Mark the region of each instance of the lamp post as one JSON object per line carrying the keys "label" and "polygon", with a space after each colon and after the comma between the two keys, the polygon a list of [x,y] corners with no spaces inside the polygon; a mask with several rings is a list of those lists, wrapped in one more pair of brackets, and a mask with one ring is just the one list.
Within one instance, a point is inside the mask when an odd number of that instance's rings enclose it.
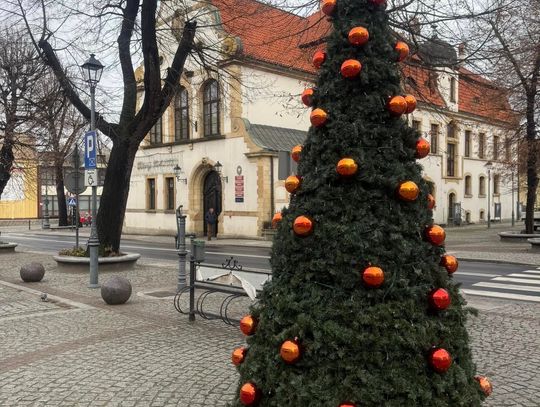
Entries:
{"label": "lamp post", "polygon": [[515,225],[515,209],[514,190],[514,169],[512,166],[511,181],[512,187],[511,185],[512,191],[512,205],[511,222],[511,226],[514,227]]}
{"label": "lamp post", "polygon": [[177,181],[182,182],[185,184],[187,184],[187,178],[181,178],[182,170],[181,168],[177,163],[173,169]]}
{"label": "lamp post", "polygon": [[222,176],[222,170],[223,166],[218,160],[217,162],[213,167],[216,172],[217,172],[221,179],[228,183],[228,176]]}
{"label": "lamp post", "polygon": [[494,164],[490,161],[489,161],[484,165],[487,169],[488,173],[488,194],[487,198],[488,202],[487,226],[489,229],[491,226],[491,204],[490,200],[491,190],[490,186],[491,180],[490,182],[491,170]]}
{"label": "lamp post", "polygon": [[[93,185],[92,188],[92,208],[91,231],[88,243],[90,254],[90,288],[98,288],[98,260],[99,238],[97,232],[96,222],[97,202],[97,186]],[[91,54],[90,57],[81,67],[85,81],[89,84],[90,88],[91,104],[91,116],[90,131],[95,130],[95,90],[103,71],[104,66],[96,59],[94,54]]]}
{"label": "lamp post", "polygon": [[45,189],[44,211],[42,228],[45,229],[50,229],[50,218],[48,206],[49,206],[48,187],[48,170],[47,172],[46,170],[44,179]]}

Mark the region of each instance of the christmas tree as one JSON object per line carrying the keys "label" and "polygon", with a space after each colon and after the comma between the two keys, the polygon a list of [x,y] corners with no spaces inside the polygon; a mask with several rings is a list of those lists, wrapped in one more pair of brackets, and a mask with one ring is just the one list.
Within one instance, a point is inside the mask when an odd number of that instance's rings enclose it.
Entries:
{"label": "christmas tree", "polygon": [[241,329],[247,336],[247,346],[234,350],[232,358],[241,373],[235,406],[315,407],[416,406],[478,406],[492,388],[486,378],[476,376],[465,325],[468,310],[451,275],[457,268],[457,260],[444,252],[444,230],[432,222],[433,201],[417,160],[429,154],[429,143],[408,125],[402,116],[415,110],[416,100],[412,95],[404,95],[400,85],[399,64],[408,54],[408,45],[396,39],[388,24],[384,0],[324,0],[323,10],[331,19],[334,28],[327,39],[325,51],[316,51],[312,62],[320,70],[316,87],[303,92],[302,101],[311,108],[311,127],[305,145],[294,147],[292,155],[299,163],[298,174],[286,179],[286,188],[293,194],[289,207],[274,218],[278,228],[271,259],[273,278],[264,288],[258,302],[241,322]]}

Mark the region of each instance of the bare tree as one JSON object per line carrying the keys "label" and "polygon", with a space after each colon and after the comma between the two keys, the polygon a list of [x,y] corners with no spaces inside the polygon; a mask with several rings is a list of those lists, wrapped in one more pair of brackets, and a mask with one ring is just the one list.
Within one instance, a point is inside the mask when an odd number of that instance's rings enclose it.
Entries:
{"label": "bare tree", "polygon": [[32,96],[36,82],[43,72],[44,67],[39,58],[38,54],[32,45],[23,34],[13,29],[4,28],[0,34],[0,140],[1,144],[0,155],[0,197],[8,183],[15,159],[15,151],[18,147],[26,147],[30,144],[29,132],[33,115],[33,106],[28,101]]}

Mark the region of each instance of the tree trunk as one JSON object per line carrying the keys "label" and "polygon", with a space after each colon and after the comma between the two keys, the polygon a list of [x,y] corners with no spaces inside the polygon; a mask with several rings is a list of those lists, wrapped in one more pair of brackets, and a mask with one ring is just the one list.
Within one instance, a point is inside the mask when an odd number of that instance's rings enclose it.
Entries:
{"label": "tree trunk", "polygon": [[11,172],[13,164],[14,159],[13,148],[12,144],[6,136],[3,146],[0,150],[0,199],[11,176]]}
{"label": "tree trunk", "polygon": [[110,248],[115,252],[119,251],[123,224],[130,186],[130,178],[134,160],[139,144],[137,137],[133,136],[129,137],[123,134],[114,141],[109,160],[97,219],[97,227],[101,247]]}
{"label": "tree trunk", "polygon": [[63,173],[63,162],[56,162],[55,165],[55,176],[56,190],[58,206],[58,218],[59,226],[68,226],[67,209],[64,184]]}
{"label": "tree trunk", "polygon": [[526,233],[530,234],[534,233],[534,214],[536,195],[539,179],[537,169],[538,151],[536,143],[535,111],[535,96],[532,92],[527,98],[527,128],[526,132],[527,146],[527,191],[526,210],[525,229]]}

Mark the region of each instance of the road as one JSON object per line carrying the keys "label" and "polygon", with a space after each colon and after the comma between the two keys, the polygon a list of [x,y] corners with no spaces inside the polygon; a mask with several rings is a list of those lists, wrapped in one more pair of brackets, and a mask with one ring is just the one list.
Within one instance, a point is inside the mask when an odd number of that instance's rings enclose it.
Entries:
{"label": "road", "polygon": [[[462,291],[469,295],[491,297],[512,300],[519,300],[540,302],[540,269],[533,266],[467,261],[460,261],[460,266],[455,275],[455,279],[462,284]],[[219,244],[207,247],[205,263],[219,266],[228,258],[232,256],[246,269],[269,269],[269,248]],[[19,243],[23,247],[50,253],[56,253],[60,250],[73,245],[75,238],[71,235],[50,233],[46,235],[29,232],[23,233],[6,233],[1,236],[11,242]],[[179,259],[174,246],[173,238],[169,243],[124,239],[122,243],[122,250],[129,252],[136,252],[147,258],[159,260],[166,260],[175,261]],[[81,236],[81,242],[85,242],[87,238]]]}

